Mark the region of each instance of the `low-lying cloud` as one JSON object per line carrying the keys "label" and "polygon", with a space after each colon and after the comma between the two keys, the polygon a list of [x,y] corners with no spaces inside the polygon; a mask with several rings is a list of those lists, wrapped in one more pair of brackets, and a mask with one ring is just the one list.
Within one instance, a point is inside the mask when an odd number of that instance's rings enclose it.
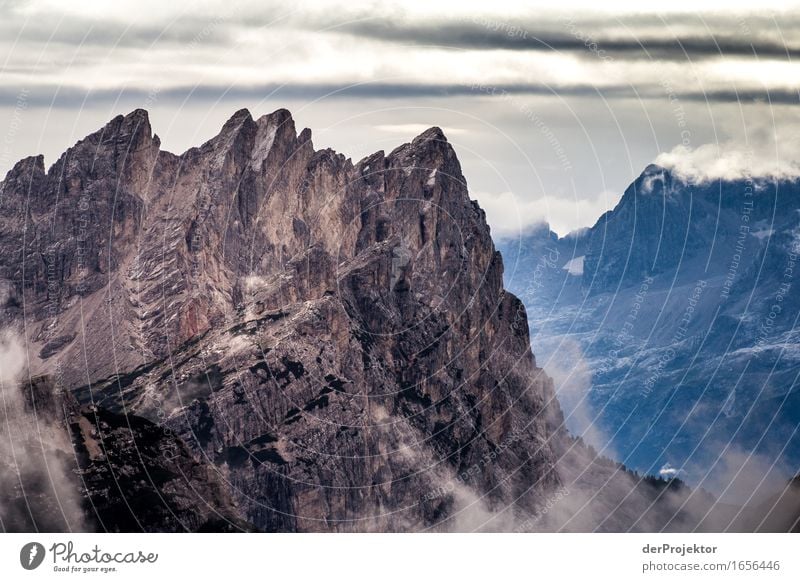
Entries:
{"label": "low-lying cloud", "polygon": [[577,229],[594,224],[600,216],[618,201],[619,196],[608,192],[602,192],[593,199],[561,198],[553,196],[531,199],[524,198],[511,192],[503,192],[498,194],[479,193],[475,195],[480,205],[485,211],[494,237],[507,239],[526,234],[539,225],[548,224],[552,230],[562,236]]}
{"label": "low-lying cloud", "polygon": [[66,459],[72,456],[72,448],[64,426],[56,421],[50,421],[27,406],[19,383],[24,376],[26,358],[23,344],[13,332],[0,329],[0,531],[40,531],[81,530],[85,529],[77,484],[67,465]]}

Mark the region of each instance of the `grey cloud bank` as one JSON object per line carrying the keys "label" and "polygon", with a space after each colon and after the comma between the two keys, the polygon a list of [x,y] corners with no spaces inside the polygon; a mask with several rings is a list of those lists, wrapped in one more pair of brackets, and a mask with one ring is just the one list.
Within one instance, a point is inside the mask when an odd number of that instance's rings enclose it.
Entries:
{"label": "grey cloud bank", "polygon": [[[799,129],[790,109],[798,103],[800,20],[789,6],[765,4],[758,14],[726,6],[690,14],[677,5],[655,10],[600,12],[588,4],[571,2],[559,7],[512,2],[499,7],[353,2],[333,12],[323,3],[313,2],[290,8],[276,2],[208,2],[190,11],[185,6],[150,4],[134,12],[124,3],[87,8],[78,4],[56,9],[44,1],[1,3],[0,42],[7,54],[0,64],[0,128],[20,123],[17,105],[21,89],[25,91],[24,129],[6,137],[0,175],[22,156],[44,153],[49,161],[93,125],[114,114],[144,106],[162,119],[164,146],[177,152],[212,133],[224,112],[240,107],[289,107],[311,126],[327,128],[316,137],[337,150],[368,154],[365,144],[386,138],[378,127],[428,124],[470,129],[457,137],[470,183],[485,206],[511,200],[517,214],[489,213],[495,234],[512,235],[546,219],[563,232],[591,224],[647,163],[705,165],[712,157],[717,170],[756,132],[768,132],[777,119],[786,136]],[[779,139],[781,173],[796,166],[793,143]],[[759,149],[765,176],[772,175],[774,149]],[[673,104],[677,99],[683,109],[684,127],[676,128]],[[575,171],[564,172],[564,158]],[[546,136],[532,119],[549,129]]]}

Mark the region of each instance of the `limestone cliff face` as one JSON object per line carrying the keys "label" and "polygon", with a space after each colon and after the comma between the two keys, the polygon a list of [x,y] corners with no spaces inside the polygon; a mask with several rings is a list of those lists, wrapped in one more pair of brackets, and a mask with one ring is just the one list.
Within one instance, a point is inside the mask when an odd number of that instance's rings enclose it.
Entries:
{"label": "limestone cliff face", "polygon": [[437,127],[389,153],[379,152],[355,164],[331,150],[314,150],[309,129],[299,133],[285,109],[254,120],[246,110],[236,113],[212,140],[179,156],[162,151],[145,112],[139,110],[110,123],[69,150],[46,172],[41,157],[21,161],[0,186],[0,277],[9,291],[1,322],[24,334],[31,356],[30,372],[51,374],[57,385],[106,410],[138,414],[174,436],[224,484],[242,519],[263,530],[321,531],[491,528],[500,529],[533,515],[559,485],[553,441],[560,418],[550,380],[534,365],[523,305],[502,287],[503,266],[480,208],[470,198],[455,152]]}

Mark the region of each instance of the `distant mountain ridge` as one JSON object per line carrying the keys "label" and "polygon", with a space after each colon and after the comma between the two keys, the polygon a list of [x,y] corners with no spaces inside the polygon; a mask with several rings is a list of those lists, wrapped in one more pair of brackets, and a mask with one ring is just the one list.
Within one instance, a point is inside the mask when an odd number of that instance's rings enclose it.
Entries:
{"label": "distant mountain ridge", "polygon": [[[528,310],[533,347],[545,369],[556,374],[571,429],[581,432],[592,423],[597,441],[630,467],[653,473],[668,465],[690,482],[722,493],[727,474],[746,461],[750,473],[776,472],[791,476],[800,470],[800,389],[796,383],[800,360],[800,335],[796,321],[800,310],[797,259],[800,254],[800,182],[758,179],[691,184],[683,181],[666,169],[652,164],[630,185],[615,208],[602,216],[592,228],[559,239],[544,226],[516,240],[505,240],[499,245],[506,261],[506,286],[522,298]],[[564,354],[580,365],[564,363]]]}

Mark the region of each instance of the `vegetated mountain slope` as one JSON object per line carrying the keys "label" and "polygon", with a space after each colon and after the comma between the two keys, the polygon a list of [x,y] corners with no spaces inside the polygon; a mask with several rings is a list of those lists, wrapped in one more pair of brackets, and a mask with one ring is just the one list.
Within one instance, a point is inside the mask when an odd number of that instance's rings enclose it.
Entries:
{"label": "vegetated mountain slope", "polygon": [[[685,490],[663,502],[666,482],[642,482],[567,436],[550,379],[534,365],[524,307],[503,288],[503,262],[492,242],[483,212],[469,197],[455,152],[437,127],[387,154],[381,151],[356,163],[330,150],[315,151],[309,129],[297,133],[291,116],[283,109],[255,120],[246,110],[236,113],[212,140],[179,156],[162,151],[145,112],[138,109],[79,142],[46,171],[41,157],[23,160],[9,173],[0,190],[0,269],[7,297],[2,314],[3,327],[14,330],[28,348],[28,375],[41,375],[65,413],[48,421],[53,430],[68,430],[72,451],[54,440],[46,446],[74,458],[63,479],[74,484],[92,528],[161,531],[252,528],[265,531],[354,531],[567,529],[648,529],[693,520]],[[613,519],[597,520],[609,505],[623,505]],[[651,508],[647,521],[639,519],[639,508]]]}
{"label": "vegetated mountain slope", "polygon": [[650,166],[625,192],[617,207],[605,214],[592,228],[559,238],[544,227],[501,246],[507,266],[506,285],[527,304],[534,348],[545,369],[555,378],[570,427],[607,453],[639,471],[680,476],[717,494],[745,501],[783,483],[800,469],[800,392],[797,385],[799,296],[797,292],[797,260],[800,247],[800,185],[796,182],[759,179],[691,184],[660,167]]}

